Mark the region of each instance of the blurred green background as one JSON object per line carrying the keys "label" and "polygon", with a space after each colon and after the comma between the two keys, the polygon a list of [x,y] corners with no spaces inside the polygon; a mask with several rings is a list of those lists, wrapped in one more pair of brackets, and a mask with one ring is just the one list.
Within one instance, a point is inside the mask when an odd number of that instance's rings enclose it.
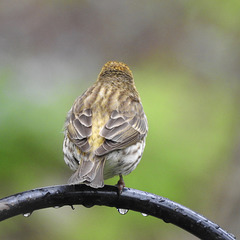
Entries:
{"label": "blurred green background", "polygon": [[[127,186],[161,195],[186,206],[204,215],[240,238],[240,217],[239,212],[240,190],[239,186],[240,178],[240,112],[239,108],[240,98],[240,47],[239,43],[240,29],[240,1],[191,1],[183,0],[159,1],[155,0],[143,1],[93,1],[89,0],[81,1],[0,0],[0,175],[0,198],[22,191],[50,185],[65,184],[72,173],[63,161],[62,147],[63,135],[62,131],[66,114],[76,97],[94,82],[104,63],[110,60],[122,61],[129,65],[133,73],[149,123],[149,131],[145,151],[141,162],[135,171],[124,178]],[[0,223],[0,240],[82,239],[197,239],[184,231],[150,216],[144,217],[139,213],[130,211],[124,216],[119,214],[116,209],[104,207],[95,207],[88,209],[77,205],[74,211],[69,207],[36,211],[28,218],[18,216]],[[116,184],[117,178],[106,181],[107,184]]]}

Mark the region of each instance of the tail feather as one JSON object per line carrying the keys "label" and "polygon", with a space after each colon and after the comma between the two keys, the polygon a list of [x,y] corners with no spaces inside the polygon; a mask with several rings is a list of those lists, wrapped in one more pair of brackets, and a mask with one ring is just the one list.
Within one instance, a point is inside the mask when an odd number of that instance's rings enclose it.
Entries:
{"label": "tail feather", "polygon": [[77,184],[82,183],[90,186],[94,188],[99,188],[104,186],[103,170],[104,168],[105,163],[105,159],[101,159],[96,161],[87,160],[83,160],[80,164],[77,170],[70,178],[68,182],[70,184]]}
{"label": "tail feather", "polygon": [[91,171],[92,172],[94,168],[95,163],[96,164],[94,161],[88,160],[83,160],[80,162],[80,166],[78,167],[79,171],[79,175],[83,177],[88,176],[88,174],[92,175]]}

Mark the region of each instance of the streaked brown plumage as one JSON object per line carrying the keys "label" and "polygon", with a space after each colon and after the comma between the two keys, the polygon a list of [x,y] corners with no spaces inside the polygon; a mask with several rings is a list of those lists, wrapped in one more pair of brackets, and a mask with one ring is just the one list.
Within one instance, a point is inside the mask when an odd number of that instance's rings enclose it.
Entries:
{"label": "streaked brown plumage", "polygon": [[65,136],[63,145],[64,159],[67,165],[75,172],[69,180],[72,184],[83,183],[89,185],[95,188],[104,187],[104,180],[112,177],[116,175],[120,176],[120,184],[124,184],[121,176],[128,174],[135,169],[141,158],[145,145],[145,141],[148,129],[147,120],[138,93],[134,84],[133,76],[130,70],[126,64],[119,62],[107,62],[103,67],[94,85],[77,98],[69,112],[65,124]]}

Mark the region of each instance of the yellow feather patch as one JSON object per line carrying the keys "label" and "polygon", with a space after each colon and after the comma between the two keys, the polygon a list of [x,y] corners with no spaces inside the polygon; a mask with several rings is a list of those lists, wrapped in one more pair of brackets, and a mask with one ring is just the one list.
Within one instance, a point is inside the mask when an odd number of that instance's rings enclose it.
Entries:
{"label": "yellow feather patch", "polygon": [[101,114],[100,111],[96,111],[98,112],[93,112],[92,121],[92,134],[89,138],[88,141],[91,147],[91,151],[95,151],[96,149],[102,145],[105,139],[104,138],[100,136],[100,132],[104,125],[105,125],[109,118],[107,114],[103,115],[101,111]]}

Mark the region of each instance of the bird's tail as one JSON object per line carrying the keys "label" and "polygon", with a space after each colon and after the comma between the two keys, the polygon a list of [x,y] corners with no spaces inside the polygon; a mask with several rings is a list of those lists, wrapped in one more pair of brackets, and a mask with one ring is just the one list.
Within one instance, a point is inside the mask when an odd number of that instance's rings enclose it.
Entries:
{"label": "bird's tail", "polygon": [[100,188],[104,186],[103,169],[104,171],[105,159],[103,158],[99,159],[94,159],[94,161],[89,159],[85,160],[85,159],[81,161],[79,166],[77,170],[70,178],[68,182],[70,184],[77,184],[82,183],[90,186],[94,188]]}

